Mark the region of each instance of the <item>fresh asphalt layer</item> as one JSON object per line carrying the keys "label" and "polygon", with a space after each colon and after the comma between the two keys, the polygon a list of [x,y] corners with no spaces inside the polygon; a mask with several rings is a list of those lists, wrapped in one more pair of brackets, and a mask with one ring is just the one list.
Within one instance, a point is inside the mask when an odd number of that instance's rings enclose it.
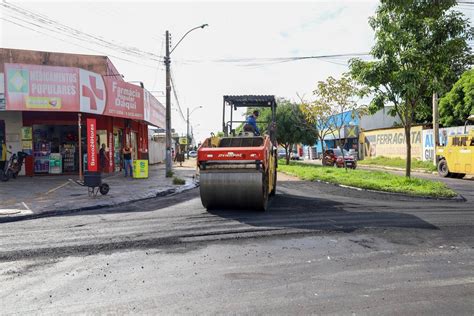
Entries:
{"label": "fresh asphalt layer", "polygon": [[413,198],[353,190],[325,184],[308,182],[281,175],[276,196],[271,201],[269,210],[263,213],[246,210],[205,210],[200,203],[198,188],[178,195],[137,202],[132,204],[53,217],[0,224],[0,309],[3,314],[47,313],[56,314],[72,313],[205,314],[416,314],[472,314],[474,287],[474,193],[468,188],[472,182],[460,182],[466,202]]}

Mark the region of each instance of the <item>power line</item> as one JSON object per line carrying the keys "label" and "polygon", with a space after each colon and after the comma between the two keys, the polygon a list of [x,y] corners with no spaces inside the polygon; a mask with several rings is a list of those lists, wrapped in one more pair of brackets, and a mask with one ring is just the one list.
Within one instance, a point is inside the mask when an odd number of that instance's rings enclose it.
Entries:
{"label": "power line", "polygon": [[170,79],[173,92],[174,97],[178,108],[178,112],[180,113],[181,117],[182,118],[184,122],[188,122],[187,121],[185,117],[181,107],[179,101],[176,88],[175,89],[174,78],[173,74],[170,70]]}
{"label": "power line", "polygon": [[327,62],[340,65],[345,65],[337,62],[346,62],[348,58],[359,57],[371,57],[370,53],[346,53],[344,54],[320,55],[309,56],[287,57],[258,58],[227,58],[221,59],[199,60],[184,60],[185,62],[198,63],[224,63],[235,64],[242,67],[260,68],[269,65],[281,64],[284,63],[312,59],[318,59]]}
{"label": "power line", "polygon": [[152,68],[155,68],[155,66],[139,63],[135,62],[131,60],[120,57],[106,53],[102,51],[98,50],[78,44],[71,41],[65,40],[55,36],[29,27],[3,17],[0,17],[0,19],[17,26],[37,33],[42,34],[73,45],[98,53],[107,55],[114,58],[134,64]]}
{"label": "power line", "polygon": [[[99,36],[90,34],[63,24],[46,16],[10,3],[2,2],[0,5],[6,8],[15,14],[19,15],[20,17],[10,15],[11,18],[19,19],[23,22],[31,25],[37,28],[44,29],[50,32],[74,38],[80,41],[84,41],[90,44],[93,44],[118,51],[123,54],[127,54],[136,58],[145,58],[156,61],[162,61],[162,56],[142,50],[138,48],[130,46],[125,46],[105,39]],[[21,16],[26,17],[28,20],[21,19]]]}

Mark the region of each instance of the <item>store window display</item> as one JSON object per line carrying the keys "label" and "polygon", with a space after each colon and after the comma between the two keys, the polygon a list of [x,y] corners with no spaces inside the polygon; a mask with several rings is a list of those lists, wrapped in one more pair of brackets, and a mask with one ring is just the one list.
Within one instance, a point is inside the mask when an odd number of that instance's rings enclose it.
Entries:
{"label": "store window display", "polygon": [[33,145],[34,171],[36,174],[47,173],[51,174],[74,173],[78,171],[78,152],[77,147],[78,141],[77,126],[57,125],[52,126],[44,125],[33,125]]}

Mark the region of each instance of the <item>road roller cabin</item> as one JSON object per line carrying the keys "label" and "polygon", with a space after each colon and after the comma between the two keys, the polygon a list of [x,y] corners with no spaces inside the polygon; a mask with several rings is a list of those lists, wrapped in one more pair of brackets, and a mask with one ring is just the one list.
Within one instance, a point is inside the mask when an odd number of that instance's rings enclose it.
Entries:
{"label": "road roller cabin", "polygon": [[[212,136],[204,141],[198,150],[197,162],[200,175],[200,194],[202,203],[207,209],[224,208],[266,210],[269,197],[275,194],[277,175],[277,151],[275,122],[276,108],[276,102],[274,96],[246,95],[242,96],[224,96],[223,109],[223,137]],[[270,128],[268,134],[261,136],[256,136],[251,132],[241,132],[237,136],[233,124],[242,124],[246,122],[233,120],[233,111],[243,107],[257,108],[268,107],[272,109],[271,122],[266,122]],[[230,112],[230,120],[226,121],[226,112]]]}
{"label": "road roller cabin", "polygon": [[[448,136],[448,140],[446,146],[440,146],[436,148],[436,154],[439,158],[438,163],[438,172],[440,176],[445,177],[463,178],[466,175],[474,175],[474,130],[470,130],[468,134],[465,127],[464,135],[458,135]],[[474,121],[474,115],[471,115],[466,122],[466,127],[469,121]]]}

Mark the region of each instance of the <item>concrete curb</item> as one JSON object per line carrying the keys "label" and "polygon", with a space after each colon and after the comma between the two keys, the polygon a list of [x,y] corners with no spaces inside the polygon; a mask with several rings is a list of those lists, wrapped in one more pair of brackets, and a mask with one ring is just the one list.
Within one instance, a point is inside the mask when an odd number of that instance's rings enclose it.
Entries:
{"label": "concrete curb", "polygon": [[[393,192],[382,191],[367,189],[355,187],[325,181],[316,179],[316,180],[310,182],[315,182],[322,183],[339,187],[353,190],[366,192],[377,193],[394,196],[402,197],[406,197],[414,199],[426,200],[440,200],[444,201],[463,202],[468,201],[462,195],[458,194],[454,197],[450,198],[438,197],[415,195]],[[294,176],[294,175],[288,173],[282,172],[289,175]],[[305,181],[310,181],[309,179]]]}
{"label": "concrete curb", "polygon": [[63,210],[51,210],[40,213],[30,213],[22,215],[18,215],[5,217],[0,217],[0,223],[14,222],[17,221],[57,216],[71,214],[84,211],[101,209],[109,207],[113,207],[120,206],[132,203],[151,199],[161,197],[170,196],[188,191],[195,188],[199,186],[199,182],[194,182],[174,188],[172,188],[157,192],[154,196],[143,197],[122,202],[109,204],[105,203],[99,204],[93,206],[89,206],[78,208]]}

